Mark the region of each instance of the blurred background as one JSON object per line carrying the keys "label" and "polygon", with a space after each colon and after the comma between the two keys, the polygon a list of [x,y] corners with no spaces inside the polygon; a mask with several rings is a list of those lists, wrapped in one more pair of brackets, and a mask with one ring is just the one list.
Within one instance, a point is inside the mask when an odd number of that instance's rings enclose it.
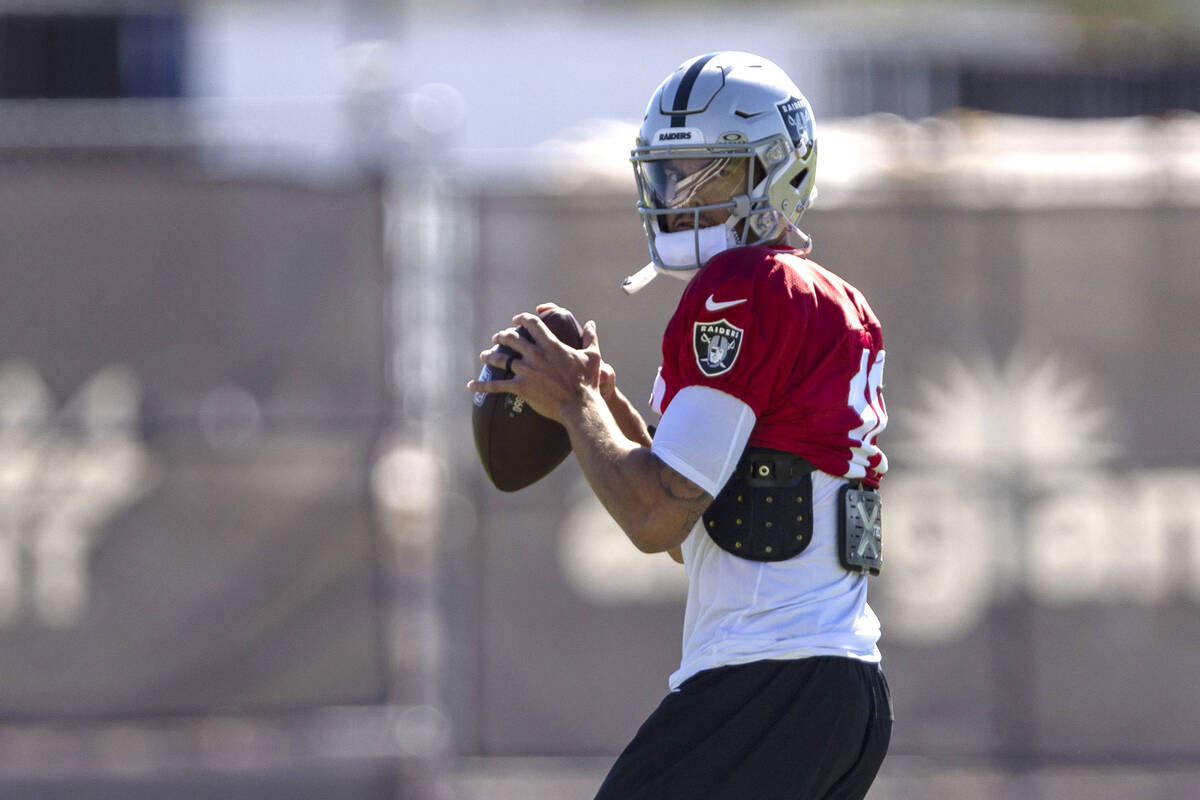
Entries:
{"label": "blurred background", "polygon": [[602,347],[629,396],[648,396],[663,328],[683,284],[662,279],[630,299],[617,286],[647,260],[627,156],[650,91],[684,58],[718,49],[747,49],[779,62],[814,103],[821,151],[819,204],[804,217],[817,259],[864,290],[884,323],[888,350],[887,567],[871,589],[898,717],[892,747],[871,798],[1181,798],[1200,792],[1200,417],[1200,268],[1200,8],[1194,0],[755,3],[486,0],[0,0],[0,796],[26,798],[590,798],[619,750],[661,698],[678,659],[685,579],[670,559],[638,554],[593,499],[573,461],[518,495],[493,490],[477,464],[468,426],[477,353],[513,313],[550,298],[598,322]]}

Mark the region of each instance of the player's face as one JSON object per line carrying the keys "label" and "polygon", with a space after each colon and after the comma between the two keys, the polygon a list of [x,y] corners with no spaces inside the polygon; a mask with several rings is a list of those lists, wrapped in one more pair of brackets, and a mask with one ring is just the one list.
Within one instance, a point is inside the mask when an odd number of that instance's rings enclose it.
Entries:
{"label": "player's face", "polygon": [[[682,158],[676,159],[644,162],[643,183],[649,195],[644,200],[650,206],[660,208],[694,208],[728,202],[735,195],[747,193],[747,160],[743,158]],[[692,229],[697,223],[696,213],[660,215],[660,225],[667,233]],[[730,209],[715,209],[699,212],[699,228],[724,224],[730,216]]]}

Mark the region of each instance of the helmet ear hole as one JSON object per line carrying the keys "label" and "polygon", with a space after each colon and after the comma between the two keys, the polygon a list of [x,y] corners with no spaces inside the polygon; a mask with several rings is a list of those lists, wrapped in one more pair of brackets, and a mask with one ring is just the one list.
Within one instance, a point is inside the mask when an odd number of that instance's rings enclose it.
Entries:
{"label": "helmet ear hole", "polygon": [[806,168],[797,173],[789,182],[793,189],[798,189],[807,177],[810,169]]}

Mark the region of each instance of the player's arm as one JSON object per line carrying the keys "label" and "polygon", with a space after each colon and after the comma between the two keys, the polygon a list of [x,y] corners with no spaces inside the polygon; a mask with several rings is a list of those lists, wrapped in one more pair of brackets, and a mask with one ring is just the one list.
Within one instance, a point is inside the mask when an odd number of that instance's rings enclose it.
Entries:
{"label": "player's arm", "polygon": [[[579,463],[595,494],[637,547],[644,552],[669,552],[679,547],[730,475],[749,437],[756,417],[744,402],[719,390],[693,385],[680,391],[662,419],[652,448],[626,437],[599,389],[602,362],[594,321],[584,325],[583,350],[563,346],[536,315],[520,314],[513,321],[529,330],[534,341],[526,341],[511,330],[498,332],[495,342],[514,348],[523,356],[512,364],[512,380],[469,383],[471,391],[513,392],[524,398],[536,411],[565,425]],[[494,349],[481,354],[484,361],[498,367],[504,358]]]}
{"label": "player's arm", "polygon": [[[644,419],[633,404],[620,390],[615,383],[615,373],[607,362],[602,362],[599,391],[622,433],[629,439],[646,447],[652,446],[652,436]],[[684,563],[681,547],[677,545],[666,551],[673,560],[680,564]]]}
{"label": "player's arm", "polygon": [[636,445],[623,435],[610,410],[597,393],[588,397],[588,392],[579,403],[564,408],[562,421],[569,433],[574,451],[587,480],[601,502],[639,550],[650,553],[677,551],[714,497],[666,464],[645,445]]}
{"label": "player's arm", "polygon": [[[756,416],[750,407],[740,399],[723,391],[703,385],[685,386],[676,394],[662,417],[649,451],[659,497],[650,496],[647,500],[681,515],[680,519],[662,519],[661,523],[674,532],[675,545],[666,540],[666,549],[675,560],[682,562],[679,546],[715,497],[729,480],[754,428]],[[630,538],[643,549],[636,535],[627,528]],[[665,540],[654,538],[656,544],[663,544]],[[611,507],[609,512],[621,522]],[[645,447],[637,451],[644,457]],[[600,489],[595,490],[604,502]]]}

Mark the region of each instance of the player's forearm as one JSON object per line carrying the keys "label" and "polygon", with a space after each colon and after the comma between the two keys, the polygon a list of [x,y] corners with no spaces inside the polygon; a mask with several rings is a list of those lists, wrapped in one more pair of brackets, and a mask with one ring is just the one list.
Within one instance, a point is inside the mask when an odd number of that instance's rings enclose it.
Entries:
{"label": "player's forearm", "polygon": [[[570,435],[572,446],[582,470],[597,497],[639,550],[649,553],[665,551],[677,546],[685,539],[707,502],[695,511],[696,498],[672,496],[671,490],[684,495],[662,471],[674,473],[653,455],[648,446],[633,441],[624,434],[609,407],[595,390],[586,390],[579,404],[574,404],[565,412],[563,421]],[[712,500],[701,491],[704,501]]]}
{"label": "player's forearm", "polygon": [[611,392],[605,399],[606,405],[613,416],[622,434],[633,442],[649,447],[652,441],[649,431],[643,418],[626,396],[614,385]]}

